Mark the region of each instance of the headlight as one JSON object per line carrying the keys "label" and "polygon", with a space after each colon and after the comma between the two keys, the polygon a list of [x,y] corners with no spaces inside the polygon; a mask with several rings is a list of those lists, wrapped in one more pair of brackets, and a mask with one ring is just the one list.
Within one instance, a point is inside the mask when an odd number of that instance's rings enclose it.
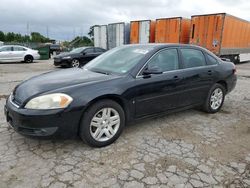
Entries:
{"label": "headlight", "polygon": [[65,56],[67,57],[63,57],[62,59],[71,59],[71,56]]}
{"label": "headlight", "polygon": [[55,94],[50,94],[37,97],[34,98],[29,101],[25,106],[26,109],[56,109],[65,108],[73,101],[72,97],[69,96],[65,94],[61,93],[53,93]]}

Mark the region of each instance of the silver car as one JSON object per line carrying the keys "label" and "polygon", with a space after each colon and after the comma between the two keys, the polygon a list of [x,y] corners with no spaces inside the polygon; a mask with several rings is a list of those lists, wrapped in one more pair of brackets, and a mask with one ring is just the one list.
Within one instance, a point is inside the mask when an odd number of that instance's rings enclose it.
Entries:
{"label": "silver car", "polygon": [[23,46],[15,45],[7,45],[3,46],[0,46],[0,62],[21,62],[23,61],[28,63],[32,63],[34,59],[35,60],[36,60],[40,58],[40,56],[37,50],[34,50]]}

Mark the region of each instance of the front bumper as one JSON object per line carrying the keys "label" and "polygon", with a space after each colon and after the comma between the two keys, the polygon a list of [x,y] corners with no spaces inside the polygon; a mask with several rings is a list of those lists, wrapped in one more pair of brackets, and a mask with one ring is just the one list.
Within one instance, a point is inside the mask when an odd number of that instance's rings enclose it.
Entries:
{"label": "front bumper", "polygon": [[9,99],[8,99],[5,106],[4,111],[6,118],[7,123],[17,132],[24,135],[37,136],[50,136],[69,137],[73,137],[77,136],[79,123],[81,118],[82,110],[74,110],[68,111],[64,109],[48,110],[33,110],[21,108],[16,107],[11,103]]}
{"label": "front bumper", "polygon": [[71,62],[71,59],[54,59],[54,65],[57,66],[69,66]]}

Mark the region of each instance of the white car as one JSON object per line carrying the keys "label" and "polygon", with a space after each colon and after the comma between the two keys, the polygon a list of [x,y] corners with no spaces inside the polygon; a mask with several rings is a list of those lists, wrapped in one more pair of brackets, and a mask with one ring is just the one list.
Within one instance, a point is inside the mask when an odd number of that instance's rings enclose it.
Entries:
{"label": "white car", "polygon": [[21,62],[23,61],[28,63],[32,63],[34,59],[35,60],[36,60],[40,58],[40,56],[37,50],[34,50],[23,46],[15,45],[7,45],[3,46],[0,46],[0,62]]}

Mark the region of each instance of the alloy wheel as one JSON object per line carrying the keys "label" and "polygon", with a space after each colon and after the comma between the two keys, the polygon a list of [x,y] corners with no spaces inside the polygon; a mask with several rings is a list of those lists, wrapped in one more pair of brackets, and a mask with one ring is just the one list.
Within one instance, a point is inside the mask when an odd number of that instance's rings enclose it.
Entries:
{"label": "alloy wheel", "polygon": [[120,116],[118,112],[113,108],[103,108],[95,114],[90,123],[90,131],[91,135],[96,141],[103,142],[110,140],[117,132],[119,128],[120,124]]}
{"label": "alloy wheel", "polygon": [[80,64],[79,60],[75,59],[73,59],[71,65],[72,67],[76,67],[76,68],[80,66]]}
{"label": "alloy wheel", "polygon": [[213,92],[210,98],[210,107],[214,110],[218,110],[216,109],[220,108],[221,105],[223,100],[224,95],[222,89],[220,88],[216,88]]}

